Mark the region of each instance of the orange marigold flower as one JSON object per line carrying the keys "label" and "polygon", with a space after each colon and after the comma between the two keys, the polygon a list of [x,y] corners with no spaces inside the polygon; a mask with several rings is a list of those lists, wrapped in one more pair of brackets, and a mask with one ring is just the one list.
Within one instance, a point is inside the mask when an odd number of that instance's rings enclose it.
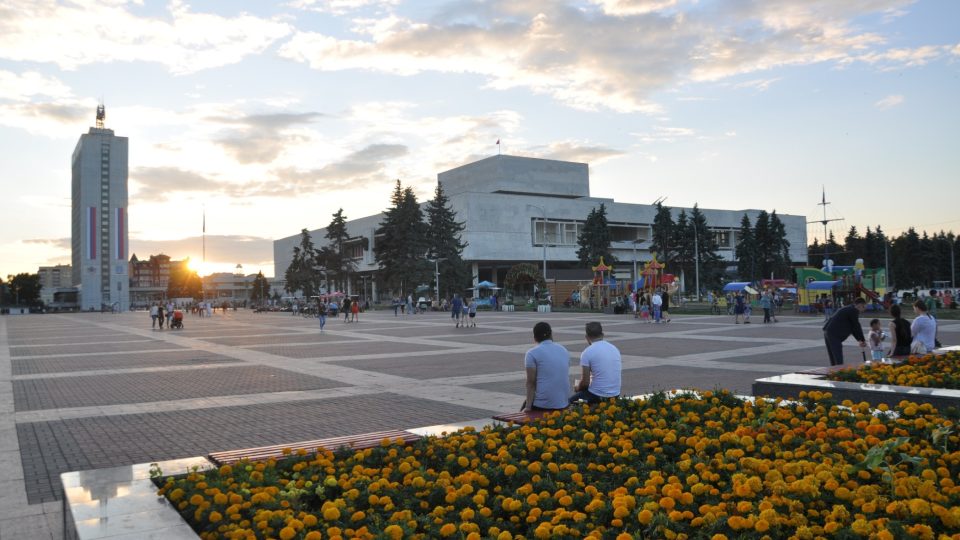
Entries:
{"label": "orange marigold flower", "polygon": [[457,530],[456,526],[451,523],[446,523],[441,527],[439,532],[441,536],[446,537],[452,536]]}

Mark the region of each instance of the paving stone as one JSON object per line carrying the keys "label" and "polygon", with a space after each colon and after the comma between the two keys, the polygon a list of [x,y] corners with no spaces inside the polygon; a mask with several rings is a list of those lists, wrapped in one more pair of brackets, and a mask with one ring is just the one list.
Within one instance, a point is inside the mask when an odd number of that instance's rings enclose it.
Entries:
{"label": "paving stone", "polygon": [[372,371],[422,380],[449,377],[507,372],[523,372],[523,353],[507,353],[499,351],[483,352],[466,352],[452,351],[448,354],[412,357],[364,359],[330,362],[334,364],[364,370]]}
{"label": "paving stone", "polygon": [[17,357],[47,355],[59,355],[116,352],[132,352],[162,349],[173,349],[182,348],[182,346],[159,340],[150,340],[148,341],[121,343],[91,343],[48,345],[31,346],[11,349],[11,357]]}
{"label": "paving stone", "polygon": [[330,388],[344,385],[338,382],[270,367],[244,365],[233,367],[210,368],[182,371],[97,375],[43,379],[13,380],[15,407],[17,411],[131,403],[142,403],[210,396],[216,396]]}
{"label": "paving stone", "polygon": [[325,346],[322,342],[313,347],[307,346],[292,347],[276,346],[250,347],[254,350],[291,358],[319,358],[362,355],[367,354],[404,353],[423,351],[443,350],[447,348],[441,345],[427,345],[414,343],[373,341],[358,340],[354,343],[343,343],[338,341],[342,339],[328,333],[328,340],[339,342],[329,346]]}
{"label": "paving stone", "polygon": [[32,359],[12,359],[12,365],[13,375],[27,375],[34,374],[132,368],[157,367],[236,362],[236,360],[225,356],[203,351],[186,350],[182,351],[169,351],[147,354],[61,357]]}
{"label": "paving stone", "polygon": [[217,451],[286,443],[389,429],[408,428],[488,417],[487,411],[395,394],[379,394],[302,402],[149,414],[128,415],[18,424],[17,429],[26,478],[25,483],[28,502],[32,504],[59,499],[63,494],[58,481],[59,473],[202,455]]}

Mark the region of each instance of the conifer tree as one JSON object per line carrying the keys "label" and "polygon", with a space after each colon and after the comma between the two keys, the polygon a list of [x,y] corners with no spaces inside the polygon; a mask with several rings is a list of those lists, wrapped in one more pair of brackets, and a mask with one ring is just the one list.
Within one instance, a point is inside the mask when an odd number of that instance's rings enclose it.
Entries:
{"label": "conifer tree", "polygon": [[328,278],[332,276],[338,290],[346,290],[346,284],[350,273],[356,271],[356,264],[348,255],[345,250],[345,244],[350,237],[346,226],[347,218],[344,214],[342,207],[332,215],[332,219],[326,229],[325,237],[330,243],[317,253],[317,261],[319,265],[324,267],[328,274]]}
{"label": "conifer tree", "polygon": [[656,206],[656,212],[652,227],[651,252],[655,252],[662,263],[672,262],[675,255],[673,247],[675,225],[670,208],[665,206],[659,201]]}
{"label": "conifer tree", "polygon": [[290,294],[300,291],[308,298],[317,294],[319,287],[320,279],[316,267],[317,253],[308,229],[304,228],[301,232],[300,244],[294,247],[292,260],[285,272],[285,290]]}
{"label": "conifer tree", "polygon": [[440,276],[441,296],[450,296],[454,293],[463,291],[470,283],[470,272],[462,257],[463,251],[467,244],[463,242],[461,234],[465,228],[465,223],[456,220],[456,214],[449,204],[449,200],[442,188],[442,184],[438,182],[433,198],[427,205],[427,239],[430,258],[436,260],[443,259],[435,264],[434,269],[439,271]]}
{"label": "conifer tree", "polygon": [[738,233],[737,241],[735,249],[735,256],[737,260],[737,268],[740,279],[751,282],[755,281],[758,263],[757,258],[757,245],[753,227],[747,214],[744,214],[741,220],[741,224]]}
{"label": "conifer tree", "polygon": [[705,215],[700,211],[696,203],[690,213],[690,228],[694,235],[694,260],[699,254],[700,278],[701,288],[712,288],[718,284],[725,266],[718,252],[719,248],[716,237],[709,229]]}
{"label": "conifer tree", "polygon": [[581,265],[588,266],[596,265],[602,256],[607,265],[612,266],[617,262],[617,258],[613,255],[611,248],[612,237],[609,226],[605,204],[601,203],[600,207],[591,209],[577,239],[578,246],[577,255]]}
{"label": "conifer tree", "polygon": [[384,284],[397,294],[403,295],[413,293],[419,285],[428,283],[430,278],[430,265],[425,258],[428,253],[426,235],[426,225],[423,221],[420,207],[415,195],[410,187],[403,188],[398,179],[391,200],[392,205],[385,213],[379,230],[382,234],[374,249],[376,259],[381,269]]}
{"label": "conifer tree", "polygon": [[790,242],[787,240],[786,229],[783,223],[777,214],[775,209],[770,216],[770,236],[771,244],[769,257],[771,261],[771,272],[776,276],[782,279],[790,279],[792,273],[790,269],[791,264],[790,247]]}

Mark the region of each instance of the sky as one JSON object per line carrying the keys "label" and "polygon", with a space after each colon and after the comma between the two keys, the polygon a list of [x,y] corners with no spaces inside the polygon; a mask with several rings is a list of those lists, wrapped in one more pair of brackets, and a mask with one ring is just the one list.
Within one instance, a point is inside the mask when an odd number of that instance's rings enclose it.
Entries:
{"label": "sky", "polygon": [[[206,265],[200,271],[273,272],[272,240],[325,226],[339,207],[352,219],[385,210],[396,178],[413,187],[422,201],[431,198],[438,172],[498,153],[529,156],[589,162],[592,196],[646,204],[663,197],[667,206],[770,210],[822,219],[821,194],[825,189],[832,229],[841,239],[850,226],[881,225],[889,235],[907,229],[960,230],[960,99],[960,2],[947,0],[291,0],[287,2],[3,0],[0,13],[0,277],[70,260],[70,157],[79,136],[93,126],[97,102],[106,104],[106,126],[129,139],[129,222],[131,251],[141,258],[162,252],[178,258],[201,259],[203,218],[206,214]],[[810,225],[809,239],[822,238],[822,226]]]}

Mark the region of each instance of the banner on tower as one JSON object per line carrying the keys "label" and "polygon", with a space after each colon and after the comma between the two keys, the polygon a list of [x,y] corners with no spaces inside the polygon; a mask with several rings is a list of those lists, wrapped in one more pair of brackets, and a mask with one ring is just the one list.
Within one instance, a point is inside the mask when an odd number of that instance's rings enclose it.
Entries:
{"label": "banner on tower", "polygon": [[88,259],[97,259],[97,234],[98,228],[96,218],[97,211],[96,207],[88,207],[87,217],[88,227]]}
{"label": "banner on tower", "polygon": [[125,260],[125,244],[124,240],[125,222],[125,215],[124,208],[120,207],[115,209],[115,252],[115,259],[121,260]]}

